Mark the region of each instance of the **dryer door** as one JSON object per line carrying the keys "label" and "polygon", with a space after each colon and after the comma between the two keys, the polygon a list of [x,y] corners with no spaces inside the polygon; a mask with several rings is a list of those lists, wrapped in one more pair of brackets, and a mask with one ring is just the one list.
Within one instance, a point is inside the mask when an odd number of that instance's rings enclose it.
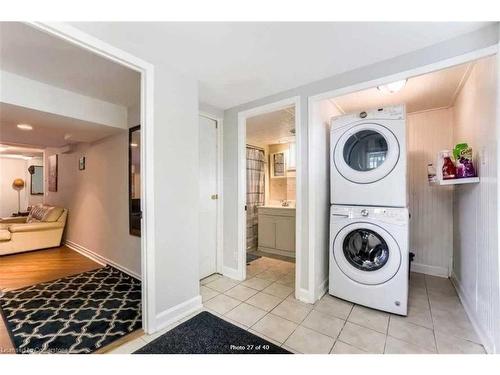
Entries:
{"label": "dryer door", "polygon": [[336,262],[343,273],[352,280],[362,284],[374,285],[386,282],[392,278],[398,271],[401,264],[401,251],[396,241],[386,230],[379,226],[374,224],[362,222],[357,222],[343,227],[337,234],[333,242],[333,254]]}
{"label": "dryer door", "polygon": [[399,142],[393,133],[386,127],[380,124],[374,123],[363,123],[354,126],[341,135],[335,145],[333,156],[333,164],[340,174],[346,179],[354,183],[363,184],[373,183],[382,179],[390,173],[394,168],[399,160],[400,152]]}

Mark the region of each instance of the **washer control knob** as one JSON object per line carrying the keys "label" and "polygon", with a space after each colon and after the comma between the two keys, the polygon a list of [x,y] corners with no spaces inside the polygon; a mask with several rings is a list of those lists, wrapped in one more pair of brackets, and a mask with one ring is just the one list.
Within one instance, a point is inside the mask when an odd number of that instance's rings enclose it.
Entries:
{"label": "washer control knob", "polygon": [[367,209],[363,209],[361,210],[361,214],[363,217],[367,217],[369,215],[369,211]]}

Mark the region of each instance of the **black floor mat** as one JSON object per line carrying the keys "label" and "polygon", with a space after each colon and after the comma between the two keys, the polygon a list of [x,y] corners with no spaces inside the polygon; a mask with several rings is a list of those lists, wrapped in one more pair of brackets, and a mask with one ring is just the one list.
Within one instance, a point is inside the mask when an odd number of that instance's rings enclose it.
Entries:
{"label": "black floor mat", "polygon": [[108,266],[99,269],[5,293],[0,299],[0,308],[17,353],[90,353],[142,327],[141,306],[141,282],[112,267]]}
{"label": "black floor mat", "polygon": [[135,352],[135,354],[288,354],[291,353],[249,332],[207,312],[201,312],[201,313],[181,324]]}
{"label": "black floor mat", "polygon": [[253,261],[257,259],[261,258],[261,256],[252,254],[251,253],[247,253],[246,256],[246,261],[247,265],[251,263]]}

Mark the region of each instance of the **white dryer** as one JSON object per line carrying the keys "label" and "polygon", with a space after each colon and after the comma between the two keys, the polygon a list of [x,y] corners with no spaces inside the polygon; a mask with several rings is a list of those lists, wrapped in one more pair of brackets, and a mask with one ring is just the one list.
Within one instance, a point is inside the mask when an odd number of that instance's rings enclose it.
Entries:
{"label": "white dryer", "polygon": [[406,118],[404,105],[388,107],[333,118],[331,122],[330,139],[331,200],[331,204],[339,204],[371,206],[407,207],[406,172],[407,167],[406,154]]}
{"label": "white dryer", "polygon": [[334,296],[365,306],[401,315],[407,315],[409,258],[408,237],[409,214],[407,208],[367,207],[353,206],[335,206],[331,206],[330,226],[330,246],[329,293]]}

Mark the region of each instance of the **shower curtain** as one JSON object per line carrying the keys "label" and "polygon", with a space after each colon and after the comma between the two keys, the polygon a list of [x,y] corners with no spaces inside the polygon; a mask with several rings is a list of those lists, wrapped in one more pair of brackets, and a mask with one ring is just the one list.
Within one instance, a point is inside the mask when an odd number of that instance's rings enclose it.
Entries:
{"label": "shower curtain", "polygon": [[246,146],[246,152],[247,166],[246,181],[247,201],[246,224],[247,228],[246,232],[247,244],[247,251],[256,249],[258,241],[257,240],[258,226],[257,207],[263,205],[264,205],[264,190],[265,156],[264,151]]}

